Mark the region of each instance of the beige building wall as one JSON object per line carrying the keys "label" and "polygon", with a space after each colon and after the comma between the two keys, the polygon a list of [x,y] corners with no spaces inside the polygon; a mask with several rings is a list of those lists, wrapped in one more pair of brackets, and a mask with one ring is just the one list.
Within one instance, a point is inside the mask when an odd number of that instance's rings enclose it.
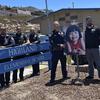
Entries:
{"label": "beige building wall", "polygon": [[40,27],[40,29],[41,33],[46,34],[50,33],[51,31],[52,33],[53,27],[53,21],[58,20],[60,22],[61,26],[61,28],[66,27],[69,25],[72,20],[76,20],[78,23],[82,31],[85,29],[85,19],[87,16],[91,16],[93,19],[95,25],[99,27],[100,27],[100,10],[94,10],[96,9],[92,10],[86,10],[88,9],[84,10],[79,9],[81,10],[78,9],[78,10],[73,9],[75,10],[61,10],[53,13],[49,15],[48,20],[47,17],[43,17],[40,21],[39,19]]}

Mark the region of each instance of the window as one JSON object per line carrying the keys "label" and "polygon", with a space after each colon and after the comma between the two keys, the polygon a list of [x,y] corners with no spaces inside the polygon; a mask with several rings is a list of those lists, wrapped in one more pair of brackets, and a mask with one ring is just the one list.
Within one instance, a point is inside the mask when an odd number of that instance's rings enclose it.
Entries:
{"label": "window", "polygon": [[60,19],[59,17],[59,21],[65,21],[65,17],[61,17]]}
{"label": "window", "polygon": [[72,15],[74,16],[70,16],[71,21],[72,20],[74,20],[78,19],[78,16],[77,15]]}
{"label": "window", "polygon": [[66,17],[71,15],[69,14],[71,13],[66,13],[65,15]]}

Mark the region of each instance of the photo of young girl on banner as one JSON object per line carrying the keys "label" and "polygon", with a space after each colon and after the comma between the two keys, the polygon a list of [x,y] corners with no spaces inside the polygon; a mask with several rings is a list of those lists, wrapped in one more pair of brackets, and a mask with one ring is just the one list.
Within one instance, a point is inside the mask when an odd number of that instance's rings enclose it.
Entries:
{"label": "photo of young girl on banner", "polygon": [[70,25],[67,30],[66,35],[67,42],[66,42],[69,55],[70,54],[74,54],[85,55],[85,45],[82,35],[78,26],[76,25]]}

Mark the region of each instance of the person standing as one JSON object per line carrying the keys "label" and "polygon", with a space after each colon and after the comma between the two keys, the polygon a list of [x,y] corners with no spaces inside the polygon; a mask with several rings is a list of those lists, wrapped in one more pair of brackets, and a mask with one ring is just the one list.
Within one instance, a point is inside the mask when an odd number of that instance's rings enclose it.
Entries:
{"label": "person standing", "polygon": [[[34,29],[30,29],[30,33],[29,38],[30,43],[35,44],[40,43],[39,39],[38,34],[37,35]],[[35,63],[37,64],[33,64],[32,67],[33,71],[31,76],[35,76],[40,75],[39,63]],[[35,55],[39,53],[37,52],[36,53],[32,53],[29,55]]]}
{"label": "person standing", "polygon": [[[0,48],[5,48],[14,46],[15,44],[14,38],[8,35],[7,36],[6,28],[5,27],[1,27],[0,30]],[[10,72],[6,72],[1,74],[0,75],[0,80],[1,88],[5,87],[4,86],[8,87],[10,82]],[[5,61],[9,61],[12,59],[10,58],[6,58],[8,59],[0,60],[0,64],[1,63]]]}
{"label": "person standing", "polygon": [[61,64],[62,73],[63,77],[63,79],[66,79],[67,77],[66,62],[66,55],[64,55],[65,41],[64,34],[60,29],[60,25],[58,21],[54,21],[53,26],[54,29],[51,37],[50,40],[52,48],[52,63],[51,72],[51,76],[50,83],[51,83],[55,82],[56,70],[58,61],[60,60]]}
{"label": "person standing", "polygon": [[93,79],[94,77],[94,62],[96,65],[96,67],[98,71],[98,75],[100,79],[100,56],[99,52],[100,38],[100,29],[99,28],[95,28],[93,22],[92,18],[90,17],[92,16],[88,16],[86,19],[86,26],[85,35],[85,39],[86,53],[87,58],[89,66],[88,69],[89,69],[89,73],[88,71],[89,75],[85,78],[88,79]]}
{"label": "person standing", "polygon": [[[23,45],[23,44],[27,43],[27,37],[23,34],[22,33],[21,29],[22,28],[18,27],[16,29],[16,35],[14,37],[15,42],[15,46]],[[13,82],[16,83],[17,81],[17,74],[18,70],[17,69],[13,71]],[[24,68],[20,68],[19,77],[21,82],[24,78],[23,79]],[[19,56],[14,59],[16,59],[21,57],[23,56]]]}

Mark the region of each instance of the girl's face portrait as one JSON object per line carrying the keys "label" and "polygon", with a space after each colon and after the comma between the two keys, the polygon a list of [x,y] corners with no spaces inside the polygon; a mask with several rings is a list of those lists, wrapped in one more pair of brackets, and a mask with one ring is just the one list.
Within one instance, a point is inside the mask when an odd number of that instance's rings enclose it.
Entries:
{"label": "girl's face portrait", "polygon": [[69,37],[72,42],[77,42],[79,39],[79,32],[77,31],[72,31],[74,32],[70,32]]}

